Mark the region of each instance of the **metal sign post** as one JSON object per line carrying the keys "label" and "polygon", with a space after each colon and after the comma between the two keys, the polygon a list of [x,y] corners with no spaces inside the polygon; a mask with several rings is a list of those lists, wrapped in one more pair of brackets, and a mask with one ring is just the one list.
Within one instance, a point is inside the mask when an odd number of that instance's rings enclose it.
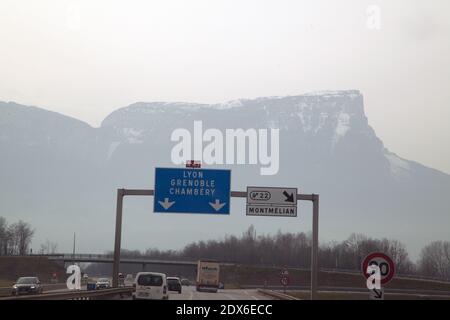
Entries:
{"label": "metal sign post", "polygon": [[285,295],[286,293],[286,288],[289,284],[290,283],[289,272],[287,269],[284,269],[280,274],[280,281],[283,286],[284,292]]}
{"label": "metal sign post", "polygon": [[311,273],[311,300],[315,300],[317,298],[318,276],[319,263],[318,262],[318,244],[319,222],[319,195],[314,194],[312,195],[313,209],[313,218],[312,229],[313,227],[312,236],[312,250]]}
{"label": "metal sign post", "polygon": [[[367,286],[369,289],[369,300],[384,300],[384,289],[380,286],[386,284],[391,281],[394,276],[395,272],[395,264],[393,260],[387,255],[381,252],[373,252],[365,257],[362,263],[362,272],[364,276],[367,280]],[[377,275],[379,282],[379,287],[373,284]],[[376,267],[376,272],[372,271],[369,271],[370,267]],[[372,286],[369,284],[371,282]]]}
{"label": "metal sign post", "polygon": [[[117,193],[116,222],[115,229],[115,237],[114,256],[113,267],[112,286],[117,289],[118,285],[118,281],[120,262],[121,241],[122,223],[123,199],[126,196],[154,196],[154,190],[119,189],[118,188]],[[318,253],[319,211],[319,195],[313,194],[297,194],[295,199],[303,201],[312,201],[313,205],[312,234],[311,268],[311,299],[314,300],[317,298],[318,270],[319,267],[318,262]],[[247,192],[231,191],[231,197],[242,198],[247,198]]]}
{"label": "metal sign post", "polygon": [[122,222],[123,200],[124,196],[128,195],[139,196],[153,196],[154,193],[153,190],[138,190],[122,189],[118,189],[117,192],[116,222],[115,231],[115,239],[114,254],[113,269],[112,286],[117,289],[118,285],[118,278],[120,262],[121,240]]}

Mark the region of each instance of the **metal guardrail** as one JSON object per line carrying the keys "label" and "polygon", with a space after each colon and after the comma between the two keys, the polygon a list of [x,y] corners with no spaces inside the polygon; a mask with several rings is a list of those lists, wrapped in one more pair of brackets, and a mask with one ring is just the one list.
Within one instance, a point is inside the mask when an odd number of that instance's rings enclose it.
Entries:
{"label": "metal guardrail", "polygon": [[[397,278],[409,279],[418,280],[439,281],[437,282],[450,282],[450,277],[449,279],[436,277],[419,275],[411,274],[402,274],[400,273],[395,276]],[[320,268],[320,271],[325,272],[340,273],[357,274],[361,274],[361,270],[347,269],[325,268]]]}
{"label": "metal guardrail", "polygon": [[[414,274],[407,274],[397,273],[394,278],[401,279],[409,279],[416,280],[433,281],[446,283],[450,283],[450,278],[438,277],[427,276]],[[322,268],[319,269],[320,272],[336,273],[347,274],[355,274],[360,275],[362,270],[352,269],[327,268]],[[290,270],[296,270],[300,271],[309,272],[310,270],[309,268],[293,267],[286,267]],[[279,268],[281,267],[261,265],[257,267]]]}
{"label": "metal guardrail", "polygon": [[258,293],[280,300],[300,300],[300,299],[283,293],[265,289],[257,289]]}
{"label": "metal guardrail", "polygon": [[117,297],[123,298],[127,296],[131,296],[134,289],[132,288],[113,288],[111,289],[106,289],[94,291],[72,291],[53,293],[45,293],[38,295],[31,295],[13,296],[2,298],[0,300],[106,300],[111,299]]}
{"label": "metal guardrail", "polygon": [[[389,288],[384,288],[386,294],[413,294],[417,295],[438,296],[443,296],[450,297],[450,291],[440,290],[418,289],[405,289],[391,288],[387,287]],[[319,286],[318,290],[321,291],[346,292],[353,292],[364,293],[368,292],[368,289],[363,287],[341,287],[323,286]],[[265,290],[271,291],[278,290],[297,291],[306,291],[310,290],[310,286],[289,286],[285,287],[278,285],[273,286],[267,286]],[[250,285],[246,286],[241,286],[241,288],[248,289],[256,289],[260,290],[261,287],[256,285]]]}
{"label": "metal guardrail", "polygon": [[[426,299],[430,300],[437,299],[450,299],[450,292],[433,291],[423,290],[417,291],[413,290],[389,289],[385,289],[385,295],[405,295],[418,297],[422,299]],[[323,292],[348,293],[368,294],[368,290],[363,288],[356,288],[324,287],[320,287],[318,291]],[[258,293],[269,296],[276,299],[283,300],[301,300],[301,299],[276,291],[277,289],[273,288],[275,290],[262,289],[258,289]],[[309,287],[305,287],[307,286],[301,288],[291,289],[287,292],[305,292],[309,291]],[[280,290],[283,290],[281,288],[277,288]]]}

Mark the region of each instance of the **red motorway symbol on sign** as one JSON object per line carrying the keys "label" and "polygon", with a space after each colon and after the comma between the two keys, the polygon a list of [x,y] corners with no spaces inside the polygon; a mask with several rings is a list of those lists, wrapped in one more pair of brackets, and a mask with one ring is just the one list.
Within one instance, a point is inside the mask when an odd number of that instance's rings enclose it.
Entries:
{"label": "red motorway symbol on sign", "polygon": [[367,273],[367,267],[370,265],[374,265],[379,266],[381,279],[380,280],[381,284],[385,284],[392,280],[395,273],[395,265],[393,261],[390,257],[383,253],[379,252],[374,252],[365,257],[362,264],[362,272],[365,277],[369,278],[370,274]]}
{"label": "red motorway symbol on sign", "polygon": [[201,163],[200,161],[192,160],[188,160],[186,163],[186,168],[201,168]]}

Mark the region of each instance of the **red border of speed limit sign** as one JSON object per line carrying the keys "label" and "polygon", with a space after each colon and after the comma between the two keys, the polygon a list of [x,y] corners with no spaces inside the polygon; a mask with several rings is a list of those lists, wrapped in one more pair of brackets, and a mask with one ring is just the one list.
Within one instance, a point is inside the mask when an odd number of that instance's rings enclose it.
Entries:
{"label": "red border of speed limit sign", "polygon": [[288,286],[290,282],[290,280],[288,276],[282,276],[280,279],[281,284],[284,286]]}
{"label": "red border of speed limit sign", "polygon": [[362,272],[366,279],[370,277],[369,276],[366,271],[367,271],[367,268],[370,261],[375,258],[379,258],[383,259],[388,263],[389,267],[389,274],[385,276],[385,277],[380,280],[381,284],[385,284],[392,280],[393,277],[395,273],[395,265],[393,261],[390,257],[383,253],[379,252],[375,252],[370,254],[364,258],[362,265]]}

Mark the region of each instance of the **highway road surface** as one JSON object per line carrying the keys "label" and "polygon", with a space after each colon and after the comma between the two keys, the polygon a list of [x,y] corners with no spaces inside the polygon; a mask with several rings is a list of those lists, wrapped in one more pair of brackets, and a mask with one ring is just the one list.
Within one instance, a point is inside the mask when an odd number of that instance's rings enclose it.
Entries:
{"label": "highway road surface", "polygon": [[170,292],[169,300],[174,300],[270,300],[270,297],[260,294],[254,289],[242,290],[244,289],[226,289],[220,290],[216,293],[204,292],[197,292],[194,286],[183,286],[181,295],[176,292]]}
{"label": "highway road surface", "polygon": [[254,301],[259,300],[271,300],[271,298],[267,296],[260,294],[254,289],[226,289],[220,290],[216,293],[204,292],[197,292],[195,286],[183,286],[181,295],[180,293],[170,291],[169,296],[169,300],[227,300],[231,301],[236,300],[250,300]]}
{"label": "highway road surface", "polygon": [[[172,300],[227,300],[231,301],[236,300],[250,300],[254,301],[259,300],[271,300],[271,297],[264,295],[258,293],[256,289],[226,289],[220,290],[216,293],[208,292],[197,292],[195,286],[182,286],[182,293],[175,292],[169,291],[169,299]],[[44,292],[49,293],[66,292],[70,290],[64,289],[60,289],[58,290],[47,290]],[[129,299],[125,299],[127,300],[131,299],[131,296]]]}

